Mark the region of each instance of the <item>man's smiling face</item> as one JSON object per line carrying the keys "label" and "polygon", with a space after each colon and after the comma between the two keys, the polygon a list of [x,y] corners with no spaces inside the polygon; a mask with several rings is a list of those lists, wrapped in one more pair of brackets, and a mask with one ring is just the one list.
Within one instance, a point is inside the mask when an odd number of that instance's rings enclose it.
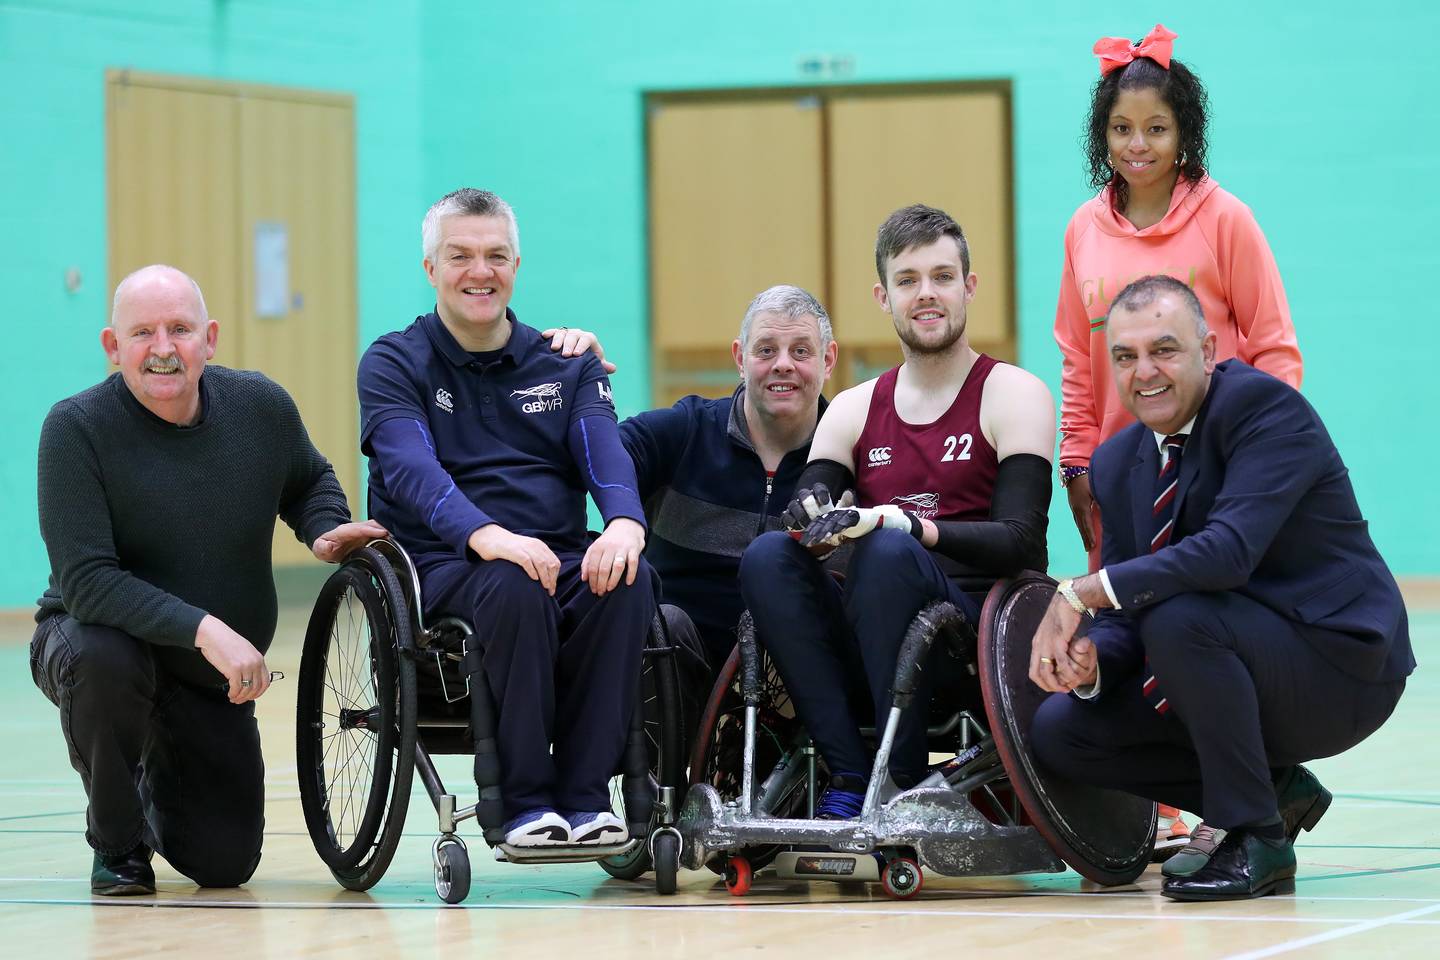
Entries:
{"label": "man's smiling face", "polygon": [[440,235],[434,260],[427,259],[424,263],[427,276],[436,290],[438,312],[447,325],[474,335],[484,335],[503,319],[513,292],[519,257],[512,248],[507,220],[501,216],[477,215],[456,215],[443,218],[440,223]]}
{"label": "man's smiling face", "polygon": [[1113,307],[1107,325],[1107,337],[1114,379],[1123,407],[1156,433],[1173,434],[1195,416],[1204,400],[1215,365],[1216,334],[1208,330],[1203,337],[1198,332],[1197,319],[1188,305],[1175,293],[1161,293],[1146,305],[1133,309]]}

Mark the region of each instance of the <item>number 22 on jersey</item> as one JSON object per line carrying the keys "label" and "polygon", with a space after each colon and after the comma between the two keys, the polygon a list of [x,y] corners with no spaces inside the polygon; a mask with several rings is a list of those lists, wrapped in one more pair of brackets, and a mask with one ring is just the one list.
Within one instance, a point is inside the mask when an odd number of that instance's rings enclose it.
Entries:
{"label": "number 22 on jersey", "polygon": [[973,437],[969,432],[959,436],[951,435],[946,437],[944,442],[946,450],[940,462],[948,462],[958,460],[971,460],[970,450],[973,443]]}

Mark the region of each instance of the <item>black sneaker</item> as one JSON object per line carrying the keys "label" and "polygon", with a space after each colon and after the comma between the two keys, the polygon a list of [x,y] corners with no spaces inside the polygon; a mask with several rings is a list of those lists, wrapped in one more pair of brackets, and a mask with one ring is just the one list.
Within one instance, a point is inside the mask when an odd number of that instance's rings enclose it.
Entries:
{"label": "black sneaker", "polygon": [[92,894],[99,896],[124,896],[154,894],[156,890],[154,873],[150,863],[154,853],[146,844],[140,844],[134,849],[121,855],[102,855],[97,851],[94,856],[92,868],[91,885]]}

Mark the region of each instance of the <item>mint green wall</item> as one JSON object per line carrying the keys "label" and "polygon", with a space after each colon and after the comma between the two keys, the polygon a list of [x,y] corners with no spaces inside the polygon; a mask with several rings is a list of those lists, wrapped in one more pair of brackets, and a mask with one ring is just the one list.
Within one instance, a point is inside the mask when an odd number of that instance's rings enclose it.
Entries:
{"label": "mint green wall", "polygon": [[[527,3],[495,5],[476,21],[482,40],[446,4],[425,4],[425,182],[432,195],[464,182],[487,186],[514,201],[526,240],[519,309],[596,327],[623,367],[616,396],[642,402],[638,373],[645,367],[646,268],[643,92],[658,90],[810,85],[797,63],[811,54],[850,57],[855,68],[844,84],[1007,78],[1013,83],[1017,289],[1022,363],[1047,379],[1058,397],[1059,357],[1051,336],[1065,222],[1087,195],[1077,142],[1097,66],[1089,48],[1102,34],[1140,36],[1159,20],[1178,33],[1177,56],[1196,68],[1213,97],[1212,166],[1216,179],[1253,208],[1280,262],[1306,362],[1306,393],[1325,419],[1349,465],[1379,547],[1398,574],[1440,574],[1440,507],[1413,496],[1440,465],[1429,444],[1406,450],[1403,438],[1428,435],[1440,409],[1427,339],[1436,308],[1424,281],[1440,267],[1433,225],[1440,213],[1433,185],[1440,170],[1440,138],[1433,123],[1440,86],[1440,59],[1397,40],[1440,34],[1440,9],[1422,0],[1355,5],[1326,0],[1300,5],[1223,0],[1200,4],[987,3],[923,0],[740,0],[705,5],[647,0],[630,3]],[[1074,570],[1084,564],[1077,535],[1058,495],[1051,522],[1052,570]],[[876,130],[900,149],[925,149],[925,130]],[[974,251],[979,271],[995,251]]]}
{"label": "mint green wall", "polygon": [[[44,587],[48,566],[36,521],[35,452],[42,418],[53,402],[97,382],[105,369],[97,335],[108,314],[104,72],[112,67],[344,92],[355,96],[357,167],[358,277],[361,326],[372,336],[412,310],[416,285],[397,281],[396,265],[416,258],[417,210],[423,203],[420,139],[420,30],[417,0],[359,4],[337,0],[172,0],[54,0],[42,3],[0,2],[0,275],[3,279],[6,349],[0,353],[0,407],[4,412],[6,453],[0,469],[0,538],[6,557],[0,568],[0,607],[28,606]],[[76,294],[67,293],[62,278],[71,265],[80,269],[84,283]]]}
{"label": "mint green wall", "polygon": [[[0,269],[5,295],[6,349],[0,353],[0,397],[7,452],[0,466],[0,607],[27,606],[42,588],[47,567],[35,520],[34,449],[49,404],[94,382],[102,368],[96,333],[108,311],[103,76],[108,66],[353,93],[356,103],[361,344],[406,322],[431,302],[419,268],[418,221],[427,203],[462,183],[494,189],[512,202],[520,218],[524,256],[515,308],[531,323],[591,326],[623,367],[615,383],[621,409],[635,411],[647,398],[644,91],[812,84],[797,66],[802,56],[837,55],[853,60],[845,84],[1007,78],[1014,90],[1016,261],[1022,362],[1058,388],[1059,361],[1050,335],[1064,222],[1086,195],[1076,143],[1095,66],[1089,47],[1100,34],[1140,35],[1159,19],[1180,34],[1176,53],[1201,73],[1213,100],[1212,166],[1217,180],[1252,206],[1270,239],[1287,285],[1307,365],[1305,392],[1325,418],[1351,468],[1378,544],[1398,574],[1440,574],[1440,512],[1421,486],[1440,466],[1427,441],[1440,406],[1429,359],[1435,297],[1424,283],[1440,266],[1433,230],[1440,145],[1433,123],[1440,58],[1398,51],[1395,39],[1440,34],[1440,10],[1425,2],[1349,5],[1327,0],[1300,6],[1217,0],[1188,12],[1153,2],[1090,13],[1077,4],[732,0],[723,4],[535,0],[484,5],[453,0],[57,0],[26,3],[0,2]],[[1072,571],[1082,560],[1067,513],[1052,515],[1052,565]],[[925,149],[925,131],[877,131],[903,149]],[[62,276],[73,265],[84,275],[79,293],[66,293]]]}

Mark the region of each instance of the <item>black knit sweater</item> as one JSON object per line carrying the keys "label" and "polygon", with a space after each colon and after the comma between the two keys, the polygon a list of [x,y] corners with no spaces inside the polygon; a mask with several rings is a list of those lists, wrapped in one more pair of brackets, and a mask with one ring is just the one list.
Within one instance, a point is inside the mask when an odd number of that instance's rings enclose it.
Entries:
{"label": "black knit sweater", "polygon": [[118,374],[53,406],[42,428],[38,464],[39,523],[51,563],[49,586],[39,601],[38,619],[63,610],[80,622],[112,626],[154,645],[158,661],[181,680],[209,684],[221,679],[193,646],[200,621],[211,613],[265,652],[273,637],[278,612],[270,558],[277,513],[307,545],[351,515],[329,462],[313,447],[293,401],[280,386],[259,373],[209,365],[201,377],[202,415],[199,424],[181,429],[144,409]]}

